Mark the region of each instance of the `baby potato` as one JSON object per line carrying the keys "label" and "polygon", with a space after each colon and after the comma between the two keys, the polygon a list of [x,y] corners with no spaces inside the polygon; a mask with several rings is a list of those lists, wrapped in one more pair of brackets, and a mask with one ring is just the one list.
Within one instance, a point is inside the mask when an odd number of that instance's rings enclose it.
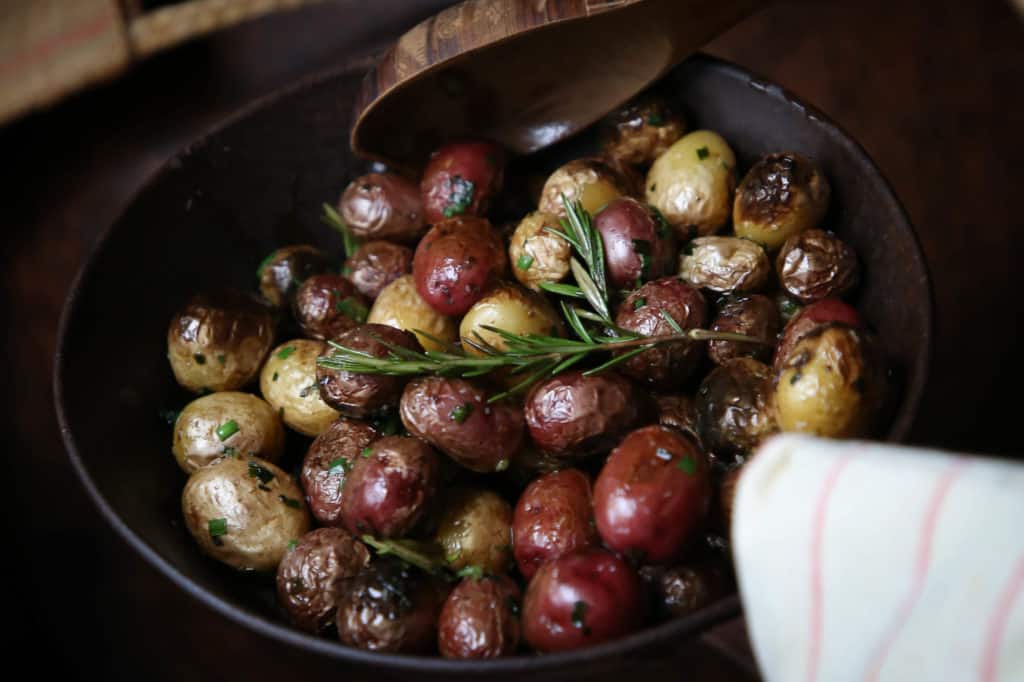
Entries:
{"label": "baby potato", "polygon": [[520,622],[519,615],[521,595],[520,587],[506,575],[495,575],[478,579],[465,577],[449,595],[442,609],[438,623],[438,648],[443,657],[457,659],[483,659],[515,654],[520,638]]}
{"label": "baby potato", "polygon": [[802,303],[806,304],[832,297],[841,297],[856,286],[859,276],[858,262],[855,252],[847,244],[831,233],[816,229],[809,229],[790,237],[782,247],[776,260],[779,281],[785,292]]}
{"label": "baby potato", "polygon": [[775,403],[779,427],[784,431],[803,432],[825,437],[847,438],[868,435],[879,400],[880,383],[874,360],[861,333],[844,325],[832,323],[824,325],[809,333],[793,347],[783,362],[775,382]]}
{"label": "baby potato", "polygon": [[777,249],[790,237],[804,230],[817,227],[826,213],[830,197],[830,188],[826,178],[812,160],[791,151],[767,155],[751,168],[741,182],[737,191],[733,208],[733,222],[736,235],[761,243],[769,252]]}
{"label": "baby potato", "polygon": [[260,386],[263,397],[278,413],[286,425],[302,434],[313,437],[320,435],[340,414],[322,400],[317,379],[317,358],[326,352],[327,346],[324,342],[305,339],[296,339],[280,345],[272,351],[261,373]]}
{"label": "baby potato", "polygon": [[[412,275],[404,275],[391,283],[382,290],[375,301],[368,315],[367,322],[385,325],[414,332],[424,350],[440,351],[451,350],[447,347],[457,339],[457,327],[455,319],[438,313],[420,297],[416,289]],[[419,333],[415,330],[420,330],[443,342],[443,346],[424,334]]]}
{"label": "baby potato", "polygon": [[312,442],[302,462],[299,479],[312,515],[320,524],[328,526],[340,526],[343,522],[341,518],[344,484],[357,459],[362,456],[368,446],[381,436],[369,422],[339,417]]}
{"label": "baby potato", "polygon": [[502,188],[504,176],[505,158],[504,150],[495,143],[482,140],[462,140],[448,143],[434,152],[423,171],[420,188],[426,218],[431,224],[459,215],[485,215],[492,201]]}
{"label": "baby potato", "polygon": [[565,332],[560,317],[544,296],[509,283],[499,283],[493,287],[467,311],[461,322],[459,330],[463,347],[469,354],[478,355],[484,354],[466,342],[483,342],[504,351],[508,344],[496,333],[483,328],[487,326],[494,327],[519,335],[530,334],[560,336]]}
{"label": "baby potato", "polygon": [[606,154],[624,164],[645,165],[652,162],[682,136],[686,129],[684,118],[672,109],[662,97],[649,93],[645,93],[614,112],[605,119],[602,126],[602,146]]}
{"label": "baby potato", "polygon": [[407,247],[385,241],[371,241],[362,245],[346,262],[342,272],[363,296],[371,300],[375,299],[388,284],[411,271],[413,252]]}
{"label": "baby potato", "polygon": [[512,558],[511,538],[512,508],[505,500],[491,490],[463,488],[447,492],[435,539],[443,548],[449,565],[454,571],[469,566],[476,566],[489,574],[498,574],[506,572]]}
{"label": "baby potato", "polygon": [[469,216],[460,216],[435,224],[416,247],[413,259],[412,272],[417,291],[422,299],[439,313],[446,315],[463,315],[483,294],[488,286],[507,275],[507,254],[501,236],[486,219]]}
{"label": "baby potato", "polygon": [[427,225],[418,185],[394,173],[371,173],[355,179],[349,184],[339,201],[339,212],[352,232],[359,237],[371,239],[384,239],[402,243],[415,242],[426,229]]}
{"label": "baby potato", "polygon": [[599,212],[601,208],[620,196],[628,193],[625,180],[607,163],[597,158],[587,158],[571,161],[559,168],[550,175],[543,187],[538,207],[540,211],[562,218],[566,216],[562,200],[562,194],[570,202],[579,201],[587,212],[593,215]]}
{"label": "baby potato", "polygon": [[630,197],[622,197],[614,200],[594,217],[593,226],[601,236],[608,279],[613,286],[622,289],[636,288],[642,282],[657,279],[670,273],[673,269],[676,251],[673,233],[660,214],[652,208]]}
{"label": "baby potato", "polygon": [[724,460],[751,454],[766,437],[778,430],[775,417],[770,407],[771,387],[771,369],[766,365],[750,358],[742,357],[729,360],[717,367],[705,377],[698,391],[695,407],[702,444],[719,459]]}
{"label": "baby potato", "polygon": [[258,268],[259,290],[264,299],[275,309],[282,310],[287,308],[295,291],[302,282],[309,277],[316,274],[328,273],[334,270],[335,265],[331,258],[321,250],[309,245],[293,245],[280,248],[268,255]]}
{"label": "baby potato", "polygon": [[710,235],[721,229],[729,219],[733,193],[736,186],[736,161],[733,151],[722,137],[712,131],[698,130],[684,136],[657,158],[648,173],[646,183],[646,201],[659,210],[681,239]]}
{"label": "baby potato", "polygon": [[712,236],[694,239],[680,257],[680,277],[693,286],[723,293],[743,293],[755,291],[764,287],[771,273],[771,264],[763,248],[751,241],[733,237]]}
{"label": "baby potato", "polygon": [[558,218],[542,211],[534,211],[521,220],[510,239],[509,256],[513,274],[520,283],[534,290],[539,290],[539,284],[546,282],[557,282],[566,277],[570,270],[571,246],[568,241],[549,232],[545,228],[560,229]]}
{"label": "baby potato", "polygon": [[758,338],[766,343],[762,344],[721,340],[710,341],[708,345],[708,357],[716,364],[720,365],[735,357],[748,356],[761,361],[769,361],[776,342],[781,323],[778,307],[775,302],[763,295],[755,294],[729,300],[722,305],[711,327],[713,331],[736,333]]}
{"label": "baby potato", "polygon": [[293,299],[293,315],[305,334],[310,337],[318,339],[332,339],[350,330],[365,321],[368,311],[365,300],[348,279],[336,274],[322,274],[309,277],[300,285]]}
{"label": "baby potato", "polygon": [[172,450],[178,464],[187,474],[225,457],[255,456],[275,463],[283,454],[285,433],[278,415],[268,403],[254,395],[240,392],[220,392],[195,399],[184,408],[175,423]]}
{"label": "baby potato", "polygon": [[254,457],[225,458],[216,464],[199,469],[191,475],[182,493],[182,509],[187,528],[204,552],[217,560],[240,570],[270,571],[275,569],[287,550],[291,541],[300,538],[309,530],[311,523],[301,489],[286,473],[272,463]]}
{"label": "baby potato", "polygon": [[195,296],[172,318],[167,335],[168,358],[177,382],[186,389],[196,393],[237,390],[254,379],[274,339],[274,321],[268,308],[252,296],[234,291],[223,291]]}

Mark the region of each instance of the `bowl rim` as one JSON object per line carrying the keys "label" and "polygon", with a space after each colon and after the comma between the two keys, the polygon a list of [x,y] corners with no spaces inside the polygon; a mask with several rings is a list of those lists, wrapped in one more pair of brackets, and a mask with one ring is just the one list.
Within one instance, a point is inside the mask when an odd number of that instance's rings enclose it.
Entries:
{"label": "bowl rim", "polygon": [[[73,468],[100,513],[123,540],[176,586],[213,611],[266,637],[337,660],[364,665],[383,666],[395,671],[440,674],[525,673],[578,664],[593,664],[596,660],[617,658],[706,631],[713,626],[742,614],[738,592],[692,615],[655,625],[618,639],[577,650],[539,655],[525,654],[488,660],[453,660],[435,656],[383,653],[366,651],[302,631],[208,592],[159,554],[128,526],[100,491],[78,449],[65,404],[68,331],[79,312],[77,304],[85,284],[93,278],[99,256],[117,229],[127,229],[124,219],[129,208],[148,190],[189,155],[204,148],[213,136],[253,114],[301,92],[372,65],[375,55],[321,71],[251,101],[215,124],[166,159],[138,187],[111,223],[102,230],[85,256],[68,291],[58,325],[52,377],[55,411],[64,445]],[[912,256],[925,274],[926,305],[923,355],[917,373],[905,387],[885,441],[902,441],[907,437],[924,392],[933,356],[934,318],[934,295],[928,266],[917,234],[891,184],[860,144],[825,114],[772,81],[726,60],[697,52],[683,63],[698,63],[697,68],[720,71],[726,77],[757,84],[764,95],[805,111],[814,125],[820,126],[833,142],[844,147],[879,179],[882,187],[899,211],[902,225],[912,239]]]}

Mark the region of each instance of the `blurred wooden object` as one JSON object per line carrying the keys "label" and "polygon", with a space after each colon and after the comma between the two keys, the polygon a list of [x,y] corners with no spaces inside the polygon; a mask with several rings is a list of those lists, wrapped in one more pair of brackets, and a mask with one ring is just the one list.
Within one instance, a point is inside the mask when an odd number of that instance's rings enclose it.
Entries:
{"label": "blurred wooden object", "polygon": [[[388,162],[420,160],[442,140],[464,136],[480,136],[496,140],[516,153],[528,153],[567,137],[633,96],[678,62],[767,2],[752,0],[468,0],[448,8],[405,33],[364,80],[351,137],[353,150],[362,156]],[[409,119],[410,111],[416,111],[414,126]]]}
{"label": "blurred wooden object", "polygon": [[67,94],[118,75],[133,62],[187,40],[275,11],[293,8],[320,0],[191,0],[145,12],[137,0],[6,0],[0,18],[0,125],[33,109],[51,104]]}

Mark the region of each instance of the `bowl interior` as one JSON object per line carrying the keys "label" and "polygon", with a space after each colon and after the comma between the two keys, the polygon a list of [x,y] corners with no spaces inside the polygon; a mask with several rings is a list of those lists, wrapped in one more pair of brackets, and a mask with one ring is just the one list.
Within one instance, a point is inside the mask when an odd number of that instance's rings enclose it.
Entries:
{"label": "bowl interior", "polygon": [[[254,289],[258,262],[278,245],[309,242],[340,253],[340,238],[319,222],[321,203],[334,201],[348,180],[366,169],[348,150],[350,115],[361,74],[344,70],[309,81],[258,103],[176,156],[149,182],[99,242],[72,289],[62,320],[55,377],[58,413],[71,459],[106,517],[127,541],[186,591],[219,611],[265,634],[326,655],[374,666],[380,674],[415,670],[420,674],[556,675],[619,664],[652,647],[671,647],[672,641],[738,612],[735,596],[698,615],[666,623],[613,643],[571,653],[466,664],[435,659],[371,654],[303,634],[289,627],[279,615],[267,579],[236,574],[201,555],[181,523],[179,497],[185,479],[170,454],[171,431],[159,411],[180,409],[190,397],[177,387],[165,359],[167,321],[193,292],[227,286]],[[863,150],[817,112],[732,65],[699,55],[678,66],[660,85],[685,111],[692,126],[718,130],[736,150],[743,171],[762,153],[792,149],[817,159],[832,183],[835,198],[826,224],[855,247],[864,267],[864,279],[855,303],[874,330],[894,371],[893,386],[898,387],[886,436],[896,440],[906,435],[923,387],[930,350],[931,302],[926,268],[914,234],[896,198]],[[595,134],[589,131],[525,163],[546,172],[565,159],[596,151]]]}

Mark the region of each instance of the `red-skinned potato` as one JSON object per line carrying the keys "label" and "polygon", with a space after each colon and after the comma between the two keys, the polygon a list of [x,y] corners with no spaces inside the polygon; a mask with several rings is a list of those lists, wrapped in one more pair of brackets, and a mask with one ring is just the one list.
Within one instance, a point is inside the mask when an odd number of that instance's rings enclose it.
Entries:
{"label": "red-skinned potato", "polygon": [[507,256],[500,236],[486,219],[471,217],[458,217],[436,224],[420,242],[415,251],[412,269],[417,292],[434,310],[444,315],[462,315],[483,296],[487,285],[507,273]]}
{"label": "red-skinned potato", "polygon": [[521,591],[518,585],[505,575],[487,576],[481,579],[464,578],[449,595],[442,609],[438,624],[438,647],[442,656],[457,659],[473,659],[494,658],[515,653],[520,639],[520,607]]}
{"label": "red-skinned potato", "polygon": [[367,422],[339,417],[313,441],[303,460],[300,475],[300,481],[312,514],[319,523],[329,526],[341,526],[341,502],[346,474],[366,447],[379,437],[378,432]]}
{"label": "red-skinned potato", "polygon": [[423,234],[426,224],[419,189],[414,183],[393,173],[371,173],[355,179],[348,185],[339,202],[339,212],[352,232],[358,237],[372,239],[385,239],[402,243],[412,243]]}
{"label": "red-skinned potato", "polygon": [[644,398],[630,381],[612,371],[585,377],[581,371],[568,371],[536,384],[527,395],[524,405],[526,424],[532,441],[546,453],[563,458],[582,458],[611,448],[621,436],[637,425],[645,415],[647,406]]}
{"label": "red-skinned potato", "polygon": [[859,278],[859,266],[855,252],[844,242],[832,233],[816,229],[809,229],[791,236],[783,245],[776,259],[776,268],[781,286],[790,296],[805,304],[824,299],[842,297],[856,286]]}
{"label": "red-skinned potato", "polygon": [[546,652],[569,650],[589,646],[628,634],[642,625],[645,616],[640,584],[636,572],[621,558],[602,549],[590,549],[565,555],[543,566],[530,583],[524,601],[522,621],[524,639],[536,650]]}
{"label": "red-skinned potato", "polygon": [[773,366],[776,372],[796,344],[807,334],[825,323],[838,322],[856,328],[862,327],[862,323],[859,313],[849,305],[837,299],[824,299],[801,309],[798,313],[791,318],[784,328],[775,351]]}
{"label": "red-skinned potato", "polygon": [[400,414],[403,422],[410,433],[432,444],[464,467],[479,472],[501,471],[508,466],[510,458],[518,451],[523,441],[524,422],[522,409],[513,403],[504,401],[488,405],[489,391],[465,379],[428,376],[414,379],[407,385],[401,399]]}
{"label": "red-skinned potato", "polygon": [[721,340],[710,341],[708,345],[708,356],[714,362],[720,365],[735,357],[751,357],[758,360],[765,361],[771,357],[777,338],[781,322],[778,309],[774,301],[763,295],[756,294],[730,300],[723,304],[711,327],[713,331],[736,333],[760,339],[766,343],[761,344]]}
{"label": "red-skinned potato", "polygon": [[365,299],[346,278],[340,275],[330,274],[319,274],[307,278],[300,286],[293,299],[293,314],[306,336],[318,339],[333,339],[365,321],[369,310]]}
{"label": "red-skinned potato", "polygon": [[462,141],[446,144],[434,153],[423,172],[420,189],[427,220],[432,224],[459,215],[484,215],[494,197],[501,189],[503,183],[505,159],[504,151],[495,143],[484,141]]}
{"label": "red-skinned potato", "polygon": [[612,285],[621,289],[633,288],[640,282],[658,278],[668,274],[674,266],[675,242],[671,229],[660,215],[653,209],[630,197],[622,197],[612,201],[594,217],[593,226],[601,234],[608,278]]}
{"label": "red-skinned potato", "polygon": [[[616,324],[626,330],[649,336],[676,334],[676,328],[665,318],[666,313],[683,329],[704,328],[707,322],[707,305],[700,291],[674,277],[666,277],[646,284],[631,293],[619,307],[616,316]],[[669,391],[678,389],[680,383],[692,374],[703,356],[705,343],[681,341],[663,344],[640,353],[618,366],[621,371],[636,380],[656,389]]]}
{"label": "red-skinned potato", "polygon": [[539,477],[532,482],[520,496],[513,513],[513,553],[521,574],[529,581],[540,566],[553,559],[575,550],[597,545],[598,538],[594,522],[591,486],[588,476],[577,469],[563,469]]}
{"label": "red-skinned potato", "polygon": [[347,529],[358,535],[368,533],[381,537],[401,537],[408,533],[424,515],[435,496],[439,481],[439,460],[437,455],[428,445],[417,439],[399,436],[388,436],[375,441],[362,451],[359,457],[350,463],[351,469],[346,475],[342,492],[341,519]]}
{"label": "red-skinned potato", "polygon": [[346,261],[342,272],[353,284],[360,294],[371,300],[375,299],[386,286],[403,275],[411,272],[413,253],[408,247],[385,241],[372,241],[364,244]]}
{"label": "red-skinned potato", "polygon": [[616,551],[642,556],[646,562],[658,563],[669,561],[677,555],[706,514],[711,496],[709,465],[706,457],[690,439],[670,427],[655,425],[642,428],[630,433],[610,455],[597,479],[594,488],[594,504],[597,529],[606,546]]}

